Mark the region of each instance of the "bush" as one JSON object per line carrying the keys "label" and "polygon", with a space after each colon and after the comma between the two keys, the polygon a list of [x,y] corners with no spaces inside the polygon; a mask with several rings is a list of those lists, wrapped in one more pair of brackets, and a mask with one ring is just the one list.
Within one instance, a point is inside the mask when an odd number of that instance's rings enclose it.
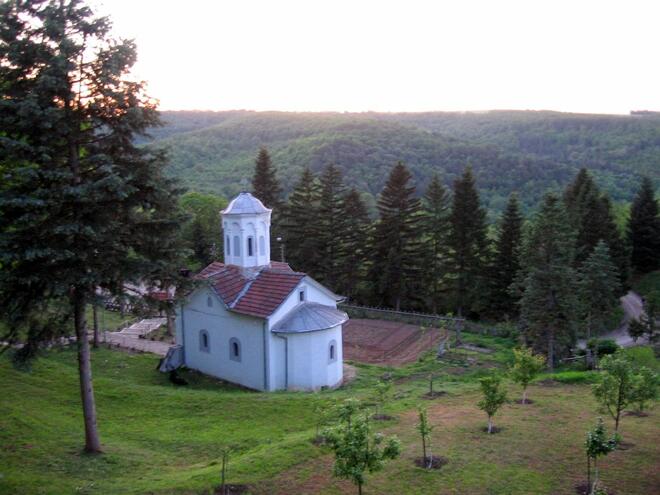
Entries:
{"label": "bush", "polygon": [[594,339],[589,340],[588,344],[589,348],[593,350],[597,350],[597,354],[599,358],[607,355],[614,354],[619,348],[618,344],[614,340],[610,339]]}
{"label": "bush", "polygon": [[558,382],[566,384],[573,384],[596,383],[598,376],[598,372],[592,371],[564,371],[548,376]]}
{"label": "bush", "polygon": [[637,346],[635,347],[627,348],[621,351],[626,357],[628,357],[635,367],[640,367],[644,366],[656,371],[660,371],[660,364],[655,355],[653,348],[650,346]]}

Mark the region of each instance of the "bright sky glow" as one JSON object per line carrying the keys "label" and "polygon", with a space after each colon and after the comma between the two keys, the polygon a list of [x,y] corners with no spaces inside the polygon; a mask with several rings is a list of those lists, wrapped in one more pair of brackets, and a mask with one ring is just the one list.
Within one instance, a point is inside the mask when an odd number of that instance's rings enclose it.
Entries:
{"label": "bright sky glow", "polygon": [[390,111],[534,109],[603,113],[627,113],[633,109],[660,110],[660,0],[621,0],[455,0],[451,1],[291,0],[93,0],[97,11],[111,16],[117,35],[136,39],[140,56],[134,75],[149,82],[149,94],[161,100],[161,109],[238,109],[306,111]]}

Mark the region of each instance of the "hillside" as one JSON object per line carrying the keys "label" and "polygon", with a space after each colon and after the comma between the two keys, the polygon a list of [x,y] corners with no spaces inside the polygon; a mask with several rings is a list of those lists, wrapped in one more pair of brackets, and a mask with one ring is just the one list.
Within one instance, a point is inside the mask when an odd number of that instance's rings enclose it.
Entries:
{"label": "hillside", "polygon": [[164,112],[165,126],[153,132],[153,144],[170,148],[172,174],[180,179],[190,189],[230,196],[239,190],[242,179],[250,180],[256,151],[262,145],[268,148],[278,169],[285,192],[289,191],[303,167],[309,165],[316,173],[328,163],[335,163],[342,169],[348,184],[353,185],[373,199],[380,192],[391,166],[400,159],[411,168],[421,192],[433,173],[439,173],[448,186],[468,163],[474,168],[484,201],[492,212],[500,211],[509,192],[518,191],[524,204],[529,207],[549,188],[563,187],[582,165],[591,168],[599,185],[617,201],[629,201],[636,188],[641,172],[660,179],[660,119],[650,116],[608,116],[565,114],[553,112],[525,112],[499,111],[483,113],[454,113],[440,112],[409,114],[359,113],[299,113],[234,111],[230,112]]}

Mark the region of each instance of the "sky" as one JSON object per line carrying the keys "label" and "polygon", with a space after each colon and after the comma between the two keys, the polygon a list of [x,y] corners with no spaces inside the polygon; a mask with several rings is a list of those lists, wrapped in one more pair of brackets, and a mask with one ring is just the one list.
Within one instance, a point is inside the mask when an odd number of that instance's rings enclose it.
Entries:
{"label": "sky", "polygon": [[232,110],[236,109],[299,111],[476,111],[494,109],[544,109],[573,112],[626,114],[631,110],[660,110],[660,1],[556,0],[427,0],[374,1],[368,0],[270,0],[91,0],[97,12],[112,17],[115,35],[136,40],[139,58],[133,75],[148,82],[148,94],[160,100],[160,109]]}

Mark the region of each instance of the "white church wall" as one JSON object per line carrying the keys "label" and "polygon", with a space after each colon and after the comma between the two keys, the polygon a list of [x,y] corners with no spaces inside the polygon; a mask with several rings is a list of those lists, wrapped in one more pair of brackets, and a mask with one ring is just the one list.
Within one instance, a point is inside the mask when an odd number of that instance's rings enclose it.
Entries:
{"label": "white church wall", "polygon": [[[341,325],[330,329],[304,333],[286,334],[288,345],[288,390],[307,389],[318,389],[324,386],[336,386],[340,384],[343,377],[342,328]],[[330,359],[330,343],[335,344],[335,359]]]}
{"label": "white church wall", "polygon": [[305,295],[305,301],[314,302],[336,308],[336,302],[334,298],[329,296],[327,292],[318,288],[316,283],[310,282],[309,277],[305,277],[301,281],[275,312],[268,318],[270,327],[271,328],[292,309],[300,303],[300,290],[304,291]]}
{"label": "white church wall", "polygon": [[[184,310],[177,308],[177,343],[184,343],[185,361],[188,367],[213,376],[251,388],[264,390],[264,351],[263,320],[228,312],[219,298],[209,289],[198,289],[190,298]],[[235,338],[240,348],[239,359],[232,358],[230,354],[233,341]],[[208,349],[203,349],[200,342],[202,329],[208,333]],[[209,297],[212,304],[208,305]]]}

